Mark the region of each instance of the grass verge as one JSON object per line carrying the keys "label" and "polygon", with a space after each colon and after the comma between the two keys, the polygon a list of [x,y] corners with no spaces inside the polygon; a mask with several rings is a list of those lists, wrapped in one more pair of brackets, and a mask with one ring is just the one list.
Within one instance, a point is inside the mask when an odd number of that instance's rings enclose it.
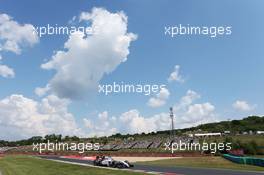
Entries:
{"label": "grass verge", "polygon": [[260,171],[264,172],[264,167],[255,166],[238,164],[232,162],[225,159],[221,157],[183,157],[185,158],[170,159],[154,161],[143,162],[139,162],[136,164],[151,165],[159,166],[176,167],[188,167],[203,168],[207,168],[226,169],[238,170],[251,171]]}
{"label": "grass verge", "polygon": [[27,156],[7,156],[1,159],[0,160],[0,170],[2,174],[3,175],[59,175],[94,175],[124,175],[122,174],[131,175],[143,175],[143,173],[136,173],[127,171],[117,170],[112,170],[97,168],[74,165],[46,160],[41,159],[39,158]]}

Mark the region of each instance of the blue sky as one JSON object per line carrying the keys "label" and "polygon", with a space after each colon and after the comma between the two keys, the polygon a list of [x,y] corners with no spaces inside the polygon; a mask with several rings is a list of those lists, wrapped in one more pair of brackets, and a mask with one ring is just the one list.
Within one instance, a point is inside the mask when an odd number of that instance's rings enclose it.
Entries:
{"label": "blue sky", "polygon": [[[225,0],[213,2],[209,0],[201,1],[190,0],[178,1],[161,0],[153,1],[148,0],[140,1],[83,1],[79,0],[73,1],[41,1],[37,2],[32,0],[20,1],[6,1],[0,0],[0,14],[8,14],[12,19],[20,24],[31,24],[35,26],[56,25],[68,25],[69,20],[74,16],[78,16],[83,12],[91,12],[94,7],[103,8],[112,13],[123,11],[128,18],[127,25],[127,30],[137,35],[137,39],[131,42],[129,48],[129,54],[126,61],[120,64],[109,74],[103,76],[99,83],[125,82],[133,84],[141,83],[156,84],[166,84],[170,93],[165,105],[153,108],[147,105],[148,100],[156,95],[146,96],[139,94],[118,94],[107,96],[93,92],[90,96],[80,100],[70,99],[71,103],[68,107],[68,112],[72,114],[78,126],[83,123],[83,117],[93,122],[101,112],[106,111],[108,116],[118,116],[130,110],[135,109],[145,118],[162,113],[168,112],[168,108],[179,103],[188,90],[194,91],[201,96],[191,105],[209,103],[214,107],[213,114],[219,120],[241,118],[251,114],[263,115],[263,101],[264,71],[263,67],[264,63],[263,55],[264,23],[263,19],[264,15],[263,8],[264,2],[260,0],[246,1],[233,1]],[[0,77],[1,90],[0,99],[3,99],[13,94],[20,94],[39,103],[44,97],[39,97],[34,93],[35,87],[43,87],[56,75],[56,70],[42,70],[41,65],[49,61],[57,50],[63,50],[64,43],[68,40],[68,35],[46,36],[40,38],[38,43],[31,47],[25,47],[19,55],[12,52],[1,52],[3,58],[0,63],[12,68],[15,72],[15,78],[8,78]],[[174,26],[180,24],[198,26],[232,26],[232,35],[213,38],[206,36],[192,36],[188,35],[172,38],[164,35],[164,26]],[[180,75],[184,78],[184,82],[180,83],[176,81],[169,83],[167,79],[173,71],[175,65],[180,65]],[[240,107],[234,107],[236,102],[240,103]]]}

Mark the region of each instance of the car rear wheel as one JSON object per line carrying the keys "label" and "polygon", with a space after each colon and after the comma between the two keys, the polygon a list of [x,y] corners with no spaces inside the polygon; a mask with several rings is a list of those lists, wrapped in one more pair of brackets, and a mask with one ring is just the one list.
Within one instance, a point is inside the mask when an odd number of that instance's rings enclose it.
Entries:
{"label": "car rear wheel", "polygon": [[117,168],[124,168],[124,166],[123,165],[119,163],[118,165],[117,163]]}

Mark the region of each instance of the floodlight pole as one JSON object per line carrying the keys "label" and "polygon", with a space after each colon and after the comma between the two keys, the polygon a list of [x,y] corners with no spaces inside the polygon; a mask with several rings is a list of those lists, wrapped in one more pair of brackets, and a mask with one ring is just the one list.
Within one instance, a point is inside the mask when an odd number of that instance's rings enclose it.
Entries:
{"label": "floodlight pole", "polygon": [[173,109],[174,108],[170,107],[170,111],[171,125],[171,136],[173,139],[174,135],[174,118]]}

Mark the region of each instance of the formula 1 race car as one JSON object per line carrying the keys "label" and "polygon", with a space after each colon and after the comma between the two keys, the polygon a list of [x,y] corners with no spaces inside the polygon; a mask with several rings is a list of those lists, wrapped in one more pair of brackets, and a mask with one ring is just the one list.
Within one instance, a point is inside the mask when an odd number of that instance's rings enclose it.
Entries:
{"label": "formula 1 race car", "polygon": [[113,159],[112,157],[108,156],[97,156],[93,163],[94,163],[95,166],[103,166],[107,167],[120,168],[129,168],[134,166],[127,161],[118,161]]}

